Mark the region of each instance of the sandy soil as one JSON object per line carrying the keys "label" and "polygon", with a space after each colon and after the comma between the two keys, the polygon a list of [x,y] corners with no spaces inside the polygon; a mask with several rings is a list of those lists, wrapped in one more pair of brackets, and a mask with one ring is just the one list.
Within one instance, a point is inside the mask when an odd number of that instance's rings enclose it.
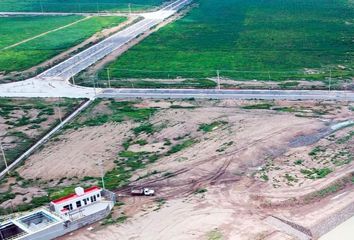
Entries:
{"label": "sandy soil", "polygon": [[121,143],[125,135],[133,125],[129,123],[115,125],[111,124],[100,127],[91,127],[84,130],[70,131],[58,140],[52,141],[38,154],[31,156],[26,162],[24,166],[19,169],[21,176],[31,179],[39,178],[43,180],[58,179],[65,177],[71,178],[75,176],[81,178],[85,176],[92,176],[97,177],[101,176],[101,169],[99,166],[102,160],[105,170],[113,168],[114,164],[113,162],[117,153],[121,148]]}
{"label": "sandy soil", "polygon": [[[139,107],[157,107],[161,109],[149,120],[154,126],[165,125],[161,130],[151,135],[141,134],[138,138],[147,140],[148,144],[141,146],[134,144],[129,147],[129,151],[147,151],[165,153],[168,149],[162,144],[168,139],[175,145],[179,138],[196,139],[195,144],[184,150],[169,156],[164,156],[146,168],[137,172],[132,180],[153,171],[174,173],[172,177],[166,177],[162,174],[156,175],[133,182],[130,186],[149,186],[155,188],[157,194],[155,198],[126,197],[126,187],[118,190],[119,200],[125,202],[124,206],[116,207],[113,215],[118,216],[123,213],[129,217],[125,223],[107,226],[93,225],[93,230],[82,229],[60,239],[155,239],[210,239],[214,236],[220,236],[216,239],[268,239],[295,239],[294,237],[265,222],[265,218],[273,215],[292,221],[310,229],[323,220],[330,217],[343,207],[353,202],[348,196],[350,188],[311,203],[303,205],[268,207],[263,206],[266,201],[275,202],[288,199],[318,190],[334,181],[338,177],[353,172],[353,164],[347,164],[336,167],[331,165],[335,172],[323,179],[313,180],[303,178],[292,186],[285,183],[275,188],[272,181],[262,181],[257,175],[269,158],[274,159],[274,165],[280,167],[269,172],[269,176],[282,175],[286,172],[293,173],[295,166],[288,164],[301,155],[309,162],[307,167],[316,166],[307,155],[315,147],[330,144],[326,138],[322,138],[318,141],[310,142],[304,137],[303,146],[292,147],[291,143],[301,137],[315,135],[329,128],[332,123],[352,118],[353,114],[344,106],[340,106],[335,103],[301,102],[277,102],[273,104],[278,107],[291,107],[295,112],[283,112],[271,110],[246,110],[239,107],[257,103],[255,102],[226,100],[193,103],[189,102],[145,101],[135,105]],[[201,123],[209,123],[222,120],[227,123],[208,133],[198,130]],[[346,135],[353,128],[346,128],[335,133],[337,139]],[[188,108],[171,108],[169,107],[183,104]],[[193,193],[199,189],[207,189],[205,193]],[[166,204],[155,200],[161,198],[166,199]],[[328,209],[324,215],[322,209]]]}
{"label": "sandy soil", "polygon": [[[282,179],[285,173],[294,174],[300,167],[292,163],[300,157],[304,158],[304,164],[307,168],[325,166],[324,155],[319,155],[316,159],[309,157],[309,152],[317,146],[327,148],[331,157],[336,150],[353,152],[351,139],[341,145],[336,142],[348,135],[353,128],[346,128],[314,140],[313,137],[330,130],[332,124],[353,118],[353,113],[347,106],[331,102],[312,102],[284,101],[268,102],[273,110],[246,109],[242,107],[265,102],[228,100],[216,101],[154,101],[144,100],[134,105],[140,108],[155,107],[158,111],[148,120],[158,130],[151,134],[140,133],[136,137],[130,129],[140,124],[129,120],[119,124],[109,124],[99,127],[85,127],[76,131],[70,130],[59,136],[59,140],[50,142],[40,151],[28,159],[18,172],[25,178],[55,179],[73,176],[100,176],[97,159],[103,159],[106,170],[114,166],[113,161],[122,149],[122,141],[133,136],[134,140],[146,140],[145,145],[133,144],[128,146],[127,151],[139,152],[144,151],[159,154],[160,159],[133,173],[131,185],[116,190],[119,201],[123,201],[126,205],[114,207],[113,218],[125,215],[129,217],[125,223],[103,226],[98,223],[93,225],[93,231],[84,228],[60,239],[125,239],[129,240],[146,239],[194,239],[289,240],[295,237],[269,224],[265,219],[270,216],[276,216],[296,223],[311,231],[324,219],[329,218],[343,207],[353,203],[353,197],[348,197],[353,187],[348,185],[338,192],[309,202],[294,202],[294,204],[275,204],[281,202],[286,202],[300,196],[314,192],[353,172],[353,166],[351,162],[338,166],[331,163],[332,173],[321,179],[307,179],[296,173],[298,180],[290,185],[285,181],[274,187],[275,179]],[[156,189],[156,196],[151,198],[128,197],[129,188],[136,186],[148,186]],[[166,154],[173,145],[180,144],[187,140],[194,141],[192,145],[173,154]],[[270,160],[275,167],[268,169],[269,181],[260,178],[260,173]],[[201,124],[210,124],[216,122],[222,123],[207,133],[200,129]],[[90,116],[102,112],[109,113],[109,109],[102,104],[92,110]],[[155,171],[159,174],[146,175]]]}

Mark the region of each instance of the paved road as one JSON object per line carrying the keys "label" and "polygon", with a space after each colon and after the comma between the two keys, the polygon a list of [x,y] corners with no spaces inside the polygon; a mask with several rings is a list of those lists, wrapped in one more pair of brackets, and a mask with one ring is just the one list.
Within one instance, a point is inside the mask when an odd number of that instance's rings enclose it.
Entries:
{"label": "paved road", "polygon": [[37,78],[46,78],[59,77],[64,79],[68,79],[96,62],[132,40],[138,36],[146,32],[172,15],[190,1],[188,0],[178,0],[175,2],[170,4],[156,12],[142,14],[144,19],[111,36],[89,48],[79,53],[65,61],[46,71],[37,76]]}
{"label": "paved road", "polygon": [[68,97],[94,97],[96,94],[96,89],[74,86],[69,83],[69,79],[76,74],[90,66],[114,51],[120,48],[133,39],[144,33],[173,15],[192,0],[177,0],[174,2],[167,5],[155,12],[151,12],[140,14],[144,19],[134,24],[81,52],[51,68],[35,77],[24,81],[5,84],[0,85],[0,97],[53,97],[57,96]]}
{"label": "paved road", "polygon": [[331,91],[299,90],[213,90],[191,89],[109,89],[101,92],[97,97],[104,98],[118,97],[133,98],[139,97],[142,98],[176,98],[174,99],[183,98],[202,98],[206,99],[210,98],[215,99],[246,99],[285,100],[327,100],[350,101],[354,101],[354,92],[344,91]]}
{"label": "paved road", "polygon": [[73,76],[122,46],[146,31],[155,26],[174,14],[180,9],[192,0],[178,0],[154,12],[142,14],[144,19],[119,32],[61,63],[51,68],[34,78],[19,82],[0,85],[0,97],[54,97],[89,98],[100,97],[104,98],[111,97],[131,97],[154,98],[208,98],[221,99],[225,98],[244,99],[285,99],[294,100],[298,99],[305,100],[311,99],[322,100],[345,100],[354,101],[354,92],[322,91],[293,91],[241,90],[225,90],[171,89],[126,89],[106,90],[83,87],[71,85],[68,80]]}

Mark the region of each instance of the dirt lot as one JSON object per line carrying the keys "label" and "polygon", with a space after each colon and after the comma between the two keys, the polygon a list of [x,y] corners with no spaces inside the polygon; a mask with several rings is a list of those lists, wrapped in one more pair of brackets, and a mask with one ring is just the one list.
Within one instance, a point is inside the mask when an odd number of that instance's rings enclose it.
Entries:
{"label": "dirt lot", "polygon": [[[72,111],[82,100],[56,99],[14,99],[2,98],[0,101],[0,139],[4,149],[9,164],[39,137],[60,121],[60,118],[64,118],[67,113]],[[4,167],[4,161],[1,154],[0,159],[0,170]]]}
{"label": "dirt lot", "polygon": [[[294,222],[317,234],[313,229],[316,224],[353,202],[347,197],[352,188],[354,128],[350,125],[336,129],[336,123],[354,119],[352,106],[331,102],[320,102],[278,101],[274,102],[225,100],[219,101],[197,101],[192,99],[183,101],[148,101],[126,102],[107,100],[98,102],[84,113],[39,152],[30,157],[18,171],[22,179],[40,179],[42,188],[90,183],[82,179],[90,179],[92,185],[96,182],[88,177],[100,177],[99,159],[104,162],[106,186],[119,194],[118,200],[125,205],[118,204],[110,218],[93,226],[93,230],[82,229],[61,239],[248,239],[295,239],[293,234],[267,223],[266,219],[271,215]],[[132,186],[151,186],[158,192],[154,198],[128,197],[127,193]],[[319,212],[320,208],[329,210]],[[336,182],[335,189],[331,187]]]}

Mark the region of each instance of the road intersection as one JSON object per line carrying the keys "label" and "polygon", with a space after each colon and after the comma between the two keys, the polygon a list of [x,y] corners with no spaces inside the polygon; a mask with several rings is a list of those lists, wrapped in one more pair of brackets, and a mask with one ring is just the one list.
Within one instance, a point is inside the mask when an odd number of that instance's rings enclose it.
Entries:
{"label": "road intersection", "polygon": [[156,11],[140,14],[143,18],[142,20],[109,37],[49,69],[33,78],[18,82],[9,83],[0,85],[0,97],[57,97],[80,98],[91,98],[123,97],[134,98],[138,97],[145,98],[207,98],[222,99],[226,98],[241,99],[259,99],[318,100],[354,101],[354,92],[350,91],[315,91],[311,90],[305,91],[269,90],[239,90],[173,89],[106,89],[83,87],[71,84],[69,80],[75,75],[103,58],[114,51],[121,48],[132,40],[161,23],[166,19],[172,16],[185,6],[191,2],[191,0],[177,0]]}

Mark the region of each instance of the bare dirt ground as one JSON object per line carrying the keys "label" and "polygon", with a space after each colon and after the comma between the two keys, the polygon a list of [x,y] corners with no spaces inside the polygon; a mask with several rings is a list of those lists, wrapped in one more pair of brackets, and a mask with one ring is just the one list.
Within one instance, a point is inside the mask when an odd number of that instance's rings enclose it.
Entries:
{"label": "bare dirt ground", "polygon": [[[339,122],[354,120],[353,107],[343,103],[306,101],[277,101],[273,102],[224,100],[186,100],[182,101],[154,100],[141,100],[132,105],[137,109],[156,109],[147,120],[139,121],[129,118],[117,123],[107,123],[97,126],[83,126],[66,130],[51,141],[41,150],[28,159],[18,171],[20,176],[29,179],[35,178],[53,182],[63,178],[91,176],[99,176],[98,160],[102,159],[107,172],[117,164],[132,161],[122,156],[156,156],[157,159],[132,172],[128,186],[117,187],[118,200],[125,203],[116,206],[112,215],[113,224],[104,225],[99,223],[93,225],[93,230],[82,229],[59,239],[198,239],[231,239],[260,240],[297,239],[288,223],[284,229],[269,224],[267,218],[274,216],[301,226],[306,234],[311,235],[315,239],[335,226],[331,224],[321,224],[327,219],[336,219],[336,225],[345,219],[339,212],[353,204],[352,191],[354,129],[351,125],[335,131],[331,127]],[[102,115],[117,116],[110,99],[104,100],[80,116],[78,121],[82,122]],[[156,196],[151,198],[129,196],[129,189],[135,186],[147,186],[156,189]],[[128,116],[140,117],[145,112],[137,112],[130,109]],[[125,114],[128,107],[117,99],[122,104]],[[136,131],[139,126],[144,126],[143,130]],[[127,220],[117,220],[127,215]]]}
{"label": "bare dirt ground", "polygon": [[[0,100],[0,141],[2,145],[7,164],[11,164],[14,160],[31,146],[35,141],[52,128],[56,124],[81,103],[81,100],[57,99],[28,99],[14,98],[10,99],[4,98]],[[0,185],[0,208],[11,208],[14,206],[31,202],[32,198],[43,196],[47,194],[40,186],[22,186],[17,184],[22,180],[14,176],[5,181],[2,181]],[[0,154],[0,168],[2,171],[5,167],[5,161],[2,154]]]}
{"label": "bare dirt ground", "polygon": [[[100,127],[93,127],[86,129],[69,132],[62,137],[56,139],[45,148],[38,154],[34,155],[27,160],[26,163],[19,171],[24,178],[39,178],[43,180],[58,179],[65,177],[72,177],[76,176],[80,178],[87,176],[100,177],[101,173],[99,165],[102,160],[106,170],[112,169],[114,165],[113,161],[117,153],[121,148],[121,143],[125,135],[131,127],[131,124],[120,124],[118,125],[107,125]],[[52,166],[49,169],[48,165]]]}

